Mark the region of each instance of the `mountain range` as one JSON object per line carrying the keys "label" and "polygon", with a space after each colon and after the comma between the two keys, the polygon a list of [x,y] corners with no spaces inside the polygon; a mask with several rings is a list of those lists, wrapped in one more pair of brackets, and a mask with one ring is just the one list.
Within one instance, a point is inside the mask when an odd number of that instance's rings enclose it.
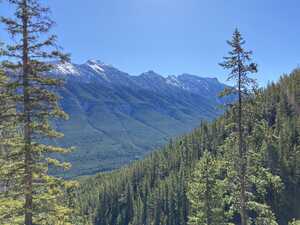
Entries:
{"label": "mountain range", "polygon": [[64,175],[68,176],[89,175],[97,172],[115,169],[134,160],[140,159],[148,153],[166,143],[170,138],[178,136],[190,131],[200,124],[202,120],[211,120],[222,113],[222,106],[233,98],[220,99],[218,95],[226,86],[215,78],[206,78],[188,74],[165,76],[160,75],[153,71],[149,71],[137,76],[130,75],[112,66],[97,60],[90,60],[83,64],[57,63],[50,74],[65,80],[65,87],[59,92],[62,97],[61,104],[63,108],[69,115],[70,119],[65,122],[57,122],[56,127],[66,135],[57,144],[65,146],[75,146],[75,151],[61,159],[72,162],[72,169]]}

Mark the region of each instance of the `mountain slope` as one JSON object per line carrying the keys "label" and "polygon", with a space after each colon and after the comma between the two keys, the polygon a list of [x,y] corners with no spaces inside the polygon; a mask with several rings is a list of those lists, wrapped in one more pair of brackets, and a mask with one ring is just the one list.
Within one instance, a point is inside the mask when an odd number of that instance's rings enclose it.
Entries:
{"label": "mountain slope", "polygon": [[[145,158],[119,170],[108,173],[101,173],[96,176],[82,179],[82,185],[77,194],[75,202],[80,212],[80,218],[86,218],[96,225],[148,225],[152,224],[159,225],[187,225],[190,207],[187,198],[187,184],[190,179],[190,175],[205,150],[222,155],[222,151],[226,150],[226,142],[233,132],[232,125],[233,111],[229,110],[225,115],[210,123],[204,123],[198,128],[189,134],[171,141],[164,147]],[[259,92],[254,100],[247,103],[247,108],[252,109],[256,116],[250,121],[249,128],[266,124],[267,128],[257,134],[260,140],[257,144],[257,151],[264,151],[264,165],[271,173],[280,177],[284,186],[280,192],[276,192],[270,186],[265,200],[271,207],[280,225],[287,225],[293,218],[300,219],[300,125],[299,109],[300,105],[300,70],[296,70],[289,76],[282,77],[278,84],[272,84],[266,89]],[[236,225],[236,221],[231,221]]]}
{"label": "mountain slope", "polygon": [[217,106],[225,102],[217,97],[219,93],[226,86],[214,78],[202,78],[197,76],[186,74],[175,76],[164,77],[152,71],[147,72],[137,76],[132,76],[100,61],[91,60],[79,66],[69,63],[56,65],[52,74],[66,80],[65,88],[61,91],[63,108],[71,116],[69,121],[57,124],[59,130],[65,133],[65,138],[59,144],[76,146],[77,150],[65,158],[74,165],[67,175],[83,175],[117,168],[133,160],[141,158],[150,151],[165,144],[170,137],[174,137],[189,131],[199,124],[201,120],[209,120],[219,115],[222,111]]}

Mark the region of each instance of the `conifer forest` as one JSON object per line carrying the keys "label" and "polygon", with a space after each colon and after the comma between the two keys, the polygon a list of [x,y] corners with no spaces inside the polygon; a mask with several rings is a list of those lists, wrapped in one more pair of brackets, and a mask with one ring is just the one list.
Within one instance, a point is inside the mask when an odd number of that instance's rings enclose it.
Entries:
{"label": "conifer forest", "polygon": [[[220,42],[227,51],[215,58],[215,67],[225,75],[226,85],[221,84],[217,79],[201,78],[186,75],[163,77],[151,71],[139,76],[130,76],[110,66],[92,61],[84,65],[71,64],[72,53],[66,53],[60,45],[60,37],[56,36],[56,27],[48,1],[36,0],[1,0],[0,7],[9,7],[9,14],[0,10],[0,146],[0,225],[300,225],[300,69],[295,66],[293,70],[263,85],[258,81],[264,74],[251,39],[242,32],[243,27],[232,27],[230,36]],[[198,94],[206,89],[215,91],[204,94]],[[104,123],[105,127],[98,127],[98,123]],[[158,141],[158,134],[165,136]]]}

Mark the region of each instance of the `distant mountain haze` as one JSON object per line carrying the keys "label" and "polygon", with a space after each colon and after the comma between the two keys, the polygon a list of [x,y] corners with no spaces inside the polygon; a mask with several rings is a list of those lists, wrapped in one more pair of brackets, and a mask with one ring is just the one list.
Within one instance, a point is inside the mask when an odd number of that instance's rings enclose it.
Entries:
{"label": "distant mountain haze", "polygon": [[233,99],[227,98],[221,99],[217,96],[226,86],[214,78],[205,78],[190,74],[174,75],[165,77],[152,71],[146,72],[138,76],[132,76],[98,60],[90,60],[81,65],[71,63],[55,64],[51,75],[65,79],[65,85],[61,93],[62,98],[61,103],[63,108],[70,116],[70,120],[57,123],[57,128],[66,136],[56,144],[67,146],[75,146],[76,150],[62,159],[72,162],[72,169],[64,175],[73,176],[93,174],[97,172],[115,169],[134,160],[139,159],[151,151],[165,144],[169,139],[190,131],[200,124],[201,120],[211,120],[222,113],[221,105]]}

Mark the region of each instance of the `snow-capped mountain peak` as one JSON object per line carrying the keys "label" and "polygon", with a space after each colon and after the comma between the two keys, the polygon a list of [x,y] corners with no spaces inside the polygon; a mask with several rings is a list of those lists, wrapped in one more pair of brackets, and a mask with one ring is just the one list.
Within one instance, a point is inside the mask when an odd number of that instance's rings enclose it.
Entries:
{"label": "snow-capped mountain peak", "polygon": [[176,78],[178,77],[174,75],[171,75],[166,78],[166,82],[167,84],[175,86],[180,87],[181,85],[180,81]]}
{"label": "snow-capped mountain peak", "polygon": [[61,76],[70,81],[89,83],[92,82],[99,82],[108,87],[115,86],[125,86],[131,88],[135,88],[149,90],[163,91],[168,92],[171,90],[184,91],[199,95],[199,94],[205,96],[218,91],[222,89],[225,86],[215,78],[200,77],[196,75],[187,74],[163,76],[151,70],[145,72],[138,76],[132,76],[110,65],[108,65],[99,60],[88,60],[87,62],[82,64],[60,63],[55,64],[53,72],[54,72],[56,76]]}
{"label": "snow-capped mountain peak", "polygon": [[88,66],[94,70],[94,71],[99,72],[104,72],[103,65],[105,64],[98,60],[88,60],[86,64]]}
{"label": "snow-capped mountain peak", "polygon": [[77,68],[73,64],[68,62],[63,62],[65,63],[59,63],[55,65],[54,71],[57,73],[59,73],[65,75],[71,75],[69,74],[76,75],[80,75],[80,73]]}

